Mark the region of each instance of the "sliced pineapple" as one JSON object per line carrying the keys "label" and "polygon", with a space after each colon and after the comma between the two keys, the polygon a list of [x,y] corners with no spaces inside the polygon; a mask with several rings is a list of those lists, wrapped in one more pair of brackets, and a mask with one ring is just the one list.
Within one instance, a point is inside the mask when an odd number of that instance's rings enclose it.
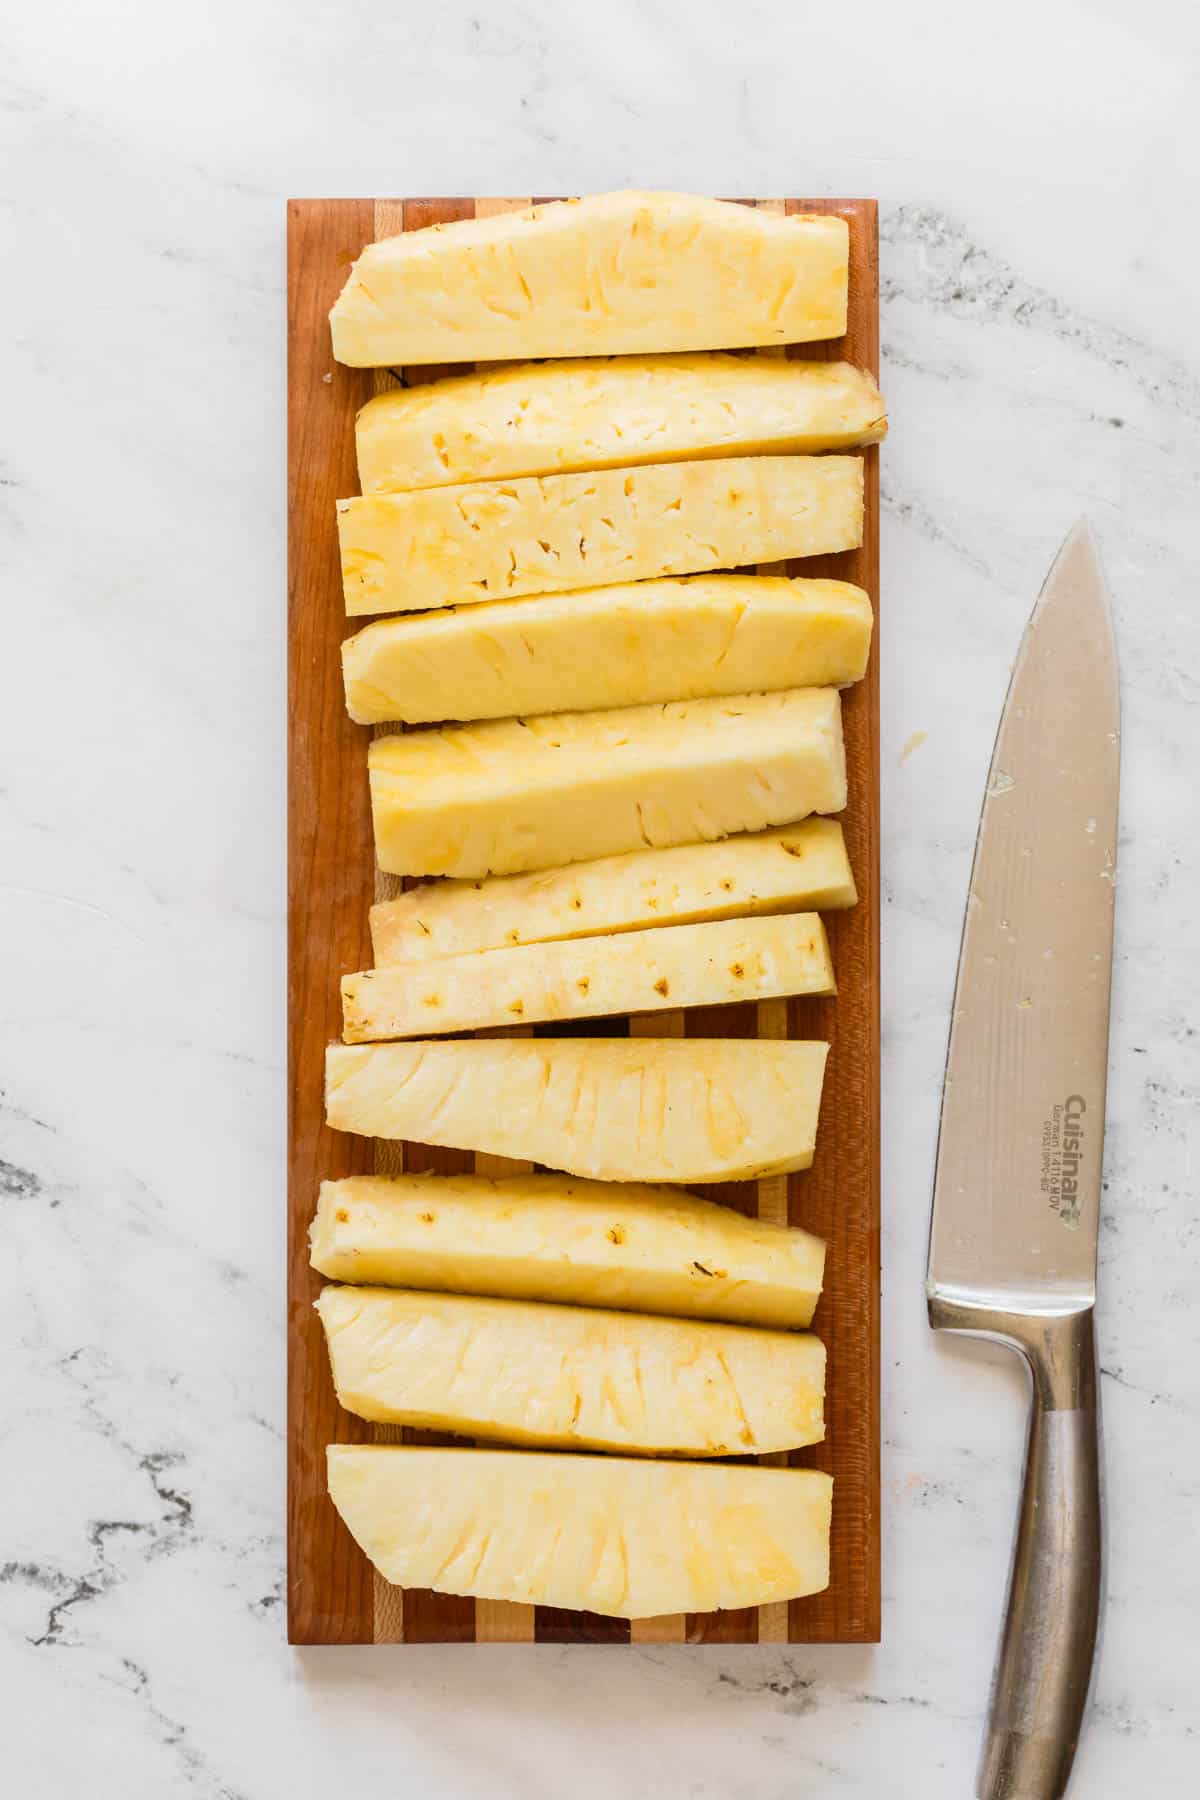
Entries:
{"label": "sliced pineapple", "polygon": [[370,1420],[521,1444],[688,1456],[767,1454],[818,1442],[824,1437],[825,1347],[812,1335],[489,1297],[407,1292],[390,1288],[326,1286],[316,1303],[326,1334],[338,1398],[344,1408]]}
{"label": "sliced pineapple", "polygon": [[337,511],[346,612],[352,615],[440,608],[841,551],[862,543],[863,465],[861,457],[784,455],[683,462],[586,473],[533,477],[338,500]]}
{"label": "sliced pineapple", "polygon": [[695,458],[847,449],[882,439],[887,423],[884,401],[871,374],[846,363],[711,354],[640,356],[512,365],[389,391],[367,402],[357,416],[356,433],[359,473],[363,494]]}
{"label": "sliced pineapple", "polygon": [[826,931],[817,913],[713,922],[472,953],[431,964],[405,965],[347,975],[341,982],[345,1041],[353,1043],[482,1029],[505,1025],[660,1011],[680,1007],[725,1004],[802,994],[829,995],[836,990]]}
{"label": "sliced pineapple", "polygon": [[685,194],[627,191],[532,207],[525,211],[434,226],[366,245],[330,314],[334,356],[353,366],[578,356],[781,344],[841,336],[845,332],[848,289],[848,226],[839,216],[775,216],[731,203]]}
{"label": "sliced pineapple", "polygon": [[371,908],[370,918],[376,966],[416,962],[523,943],[545,942],[731,917],[757,916],[796,910],[840,910],[855,904],[857,895],[839,821],[815,817],[781,830],[732,837],[716,842],[640,851],[527,875],[426,883]]}
{"label": "sliced pineapple", "polygon": [[387,1581],[408,1587],[583,1610],[628,1618],[759,1605],[821,1591],[828,1585],[832,1480],[818,1471],[736,1464],[660,1462],[622,1457],[493,1450],[331,1445],[326,1453],[330,1496],[353,1537]]}
{"label": "sliced pineapple", "polygon": [[375,621],[341,646],[348,711],[357,722],[471,720],[567,710],[582,710],[809,686],[843,685],[860,680],[866,669],[872,630],[871,602],[861,589],[844,582],[728,574],[643,582]]}
{"label": "sliced pineapple", "polygon": [[841,810],[846,801],[845,761],[838,691],[819,688],[581,714],[568,713],[385,736],[372,741],[368,755],[377,858],[382,869],[395,874],[444,874],[467,878],[516,873],[647,848],[697,842]]}
{"label": "sliced pineapple", "polygon": [[810,1041],[558,1038],[453,1040],[328,1047],[326,1055],[326,1116],[331,1127],[370,1136],[481,1151],[600,1180],[697,1183],[754,1178],[808,1167],[812,1161],[827,1045]]}
{"label": "sliced pineapple", "polygon": [[747,1217],[731,1208],[670,1188],[581,1181],[543,1172],[490,1179],[480,1175],[441,1176],[409,1173],[395,1177],[354,1177],[322,1183],[311,1235],[311,1264],[334,1280],[559,1302],[718,1319],[761,1326],[808,1327],[821,1290],[825,1250],[822,1240],[804,1231]]}

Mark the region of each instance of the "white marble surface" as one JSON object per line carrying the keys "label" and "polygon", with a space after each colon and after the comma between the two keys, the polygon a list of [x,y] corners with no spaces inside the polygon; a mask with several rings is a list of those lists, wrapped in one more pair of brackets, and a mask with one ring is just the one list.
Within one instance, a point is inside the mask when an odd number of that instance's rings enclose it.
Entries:
{"label": "white marble surface", "polygon": [[[969,1792],[1008,1546],[1019,1456],[1021,1383],[998,1355],[935,1345],[924,1327],[921,1274],[940,1067],[969,852],[993,724],[1023,619],[1057,542],[1082,510],[1098,527],[1115,590],[1125,679],[1126,765],[1102,1311],[1111,1508],[1108,1636],[1077,1791],[1091,1800],[1192,1792],[1200,1762],[1195,1666],[1200,1373],[1197,1179],[1198,573],[1198,15],[1188,0],[1015,0],[1003,10],[862,0],[852,9],[638,0],[505,7],[211,0],[205,7],[44,0],[0,27],[6,370],[0,417],[0,548],[4,577],[0,1030],[3,1403],[0,1409],[0,1671],[8,1780],[28,1800],[384,1796],[852,1796],[952,1800]],[[292,193],[579,191],[636,182],[720,192],[877,193],[883,206],[885,380],[894,424],[885,464],[886,1114],[885,1640],[879,1651],[286,1650],[281,1621],[282,1390],[283,198]]]}

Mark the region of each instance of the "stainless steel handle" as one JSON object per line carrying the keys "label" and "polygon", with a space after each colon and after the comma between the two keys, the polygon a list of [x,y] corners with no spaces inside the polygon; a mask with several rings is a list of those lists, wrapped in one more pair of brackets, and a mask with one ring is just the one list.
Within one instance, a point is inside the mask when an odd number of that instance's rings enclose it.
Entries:
{"label": "stainless steel handle", "polygon": [[931,1322],[942,1328],[988,1337],[1015,1347],[1026,1357],[1033,1379],[1033,1397],[1022,1498],[1004,1623],[977,1786],[978,1800],[1059,1800],[1066,1791],[1087,1704],[1099,1627],[1103,1591],[1101,1470],[1094,1329],[1091,1310],[1053,1318],[1031,1318],[932,1303]]}

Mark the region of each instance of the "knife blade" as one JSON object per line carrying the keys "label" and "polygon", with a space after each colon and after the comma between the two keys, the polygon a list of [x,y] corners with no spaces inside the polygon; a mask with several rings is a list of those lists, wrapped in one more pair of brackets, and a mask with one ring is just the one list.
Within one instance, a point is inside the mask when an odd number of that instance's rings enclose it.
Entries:
{"label": "knife blade", "polygon": [[1093,1326],[1102,1165],[1116,865],[1120,738],[1117,662],[1108,600],[1091,533],[1081,522],[1059,551],[1025,631],[1000,723],[981,815],[963,932],[942,1102],[927,1277],[930,1323],[938,1329],[991,1338],[1021,1351],[1034,1379],[1024,1488],[1009,1594],[977,1793],[985,1800],[1056,1800],[1066,1789],[1087,1698],[1099,1621],[1101,1582],[1100,1468]]}

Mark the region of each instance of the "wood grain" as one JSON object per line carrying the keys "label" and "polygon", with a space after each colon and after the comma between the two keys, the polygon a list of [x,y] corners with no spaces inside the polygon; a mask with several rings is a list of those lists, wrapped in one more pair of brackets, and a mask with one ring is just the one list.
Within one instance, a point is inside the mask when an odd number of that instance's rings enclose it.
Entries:
{"label": "wood grain", "polygon": [[337,1408],[319,1319],[311,1306],[321,1283],[309,1266],[307,1233],[320,1180],[370,1171],[370,1144],[326,1129],[322,1094],[324,1045],[338,1034],[337,975],[370,954],[365,908],[373,888],[373,855],[360,732],[346,718],[338,665],[344,627],[335,532],[330,529],[335,499],[356,489],[353,415],[370,393],[370,377],[332,363],[326,315],[374,221],[370,202],[290,202],[288,209],[289,764],[288,773],[288,1629],[295,1643],[368,1643],[373,1637],[372,1572],[342,1527],[325,1491],[324,1454],[328,1442],[365,1440],[369,1428]]}
{"label": "wood grain", "polygon": [[[404,1590],[390,1583],[378,1570],[372,1570],[373,1641],[377,1643],[401,1643],[406,1640]],[[377,238],[403,233],[403,202],[375,201],[373,209],[372,235]],[[377,1139],[373,1146],[373,1170],[378,1175],[397,1175],[405,1171],[404,1144]],[[377,902],[392,899],[402,888],[402,882],[374,866],[373,899]],[[406,1442],[403,1427],[373,1423],[369,1428],[372,1441],[381,1444]],[[398,385],[398,378],[386,369],[369,371],[372,394],[383,393]],[[378,736],[383,728],[375,728],[370,735]],[[411,1629],[412,1612],[407,1620]]]}
{"label": "wood grain", "polygon": [[[486,1599],[475,1599],[476,1638],[477,1642],[534,1642],[536,1614],[532,1606]],[[533,1165],[512,1159],[476,1153],[474,1163],[476,1173],[495,1179],[528,1172]],[[523,209],[530,204],[530,198],[480,198],[475,201],[475,217],[485,218]],[[531,1027],[513,1027],[497,1032],[477,1032],[476,1036],[532,1036]]]}
{"label": "wood grain", "polygon": [[[631,1641],[637,1643],[682,1643],[686,1641],[687,1629],[687,1615],[680,1613],[655,1616],[631,1621],[630,1630]],[[630,1036],[669,1038],[682,1038],[685,1034],[686,1014],[681,1010],[671,1010],[661,1013],[636,1015],[629,1019]]]}
{"label": "wood grain", "polygon": [[[867,675],[843,700],[851,803],[844,818],[848,852],[860,895],[857,907],[826,917],[839,992],[835,999],[789,1001],[791,1035],[825,1037],[832,1047],[813,1169],[790,1178],[789,1220],[823,1236],[828,1244],[825,1286],[814,1325],[826,1343],[830,1364],[826,1443],[792,1455],[794,1464],[827,1469],[835,1479],[832,1549],[833,1578],[826,1592],[789,1603],[789,1640],[874,1642],[880,1636],[880,1242],[879,692],[880,638],[878,448],[865,451],[866,527],[862,548],[807,563],[810,572],[856,582],[873,597],[877,632]],[[787,211],[839,212],[851,222],[850,326],[844,339],[798,349],[813,360],[849,360],[879,374],[877,210],[874,201],[787,202]]]}
{"label": "wood grain", "polygon": [[[366,732],[345,717],[339,645],[347,633],[338,568],[334,500],[357,491],[352,423],[359,405],[399,375],[346,369],[331,360],[326,316],[356,254],[369,239],[446,220],[510,209],[523,200],[290,201],[288,208],[289,711],[288,1631],[291,1643],[463,1641],[722,1642],[871,1642],[880,1635],[879,1428],[878,452],[866,451],[867,516],[862,550],[788,565],[791,573],[836,576],[865,586],[877,606],[876,646],[867,679],[844,698],[851,801],[843,824],[861,899],[856,909],[826,916],[840,991],[836,1000],[803,1000],[547,1028],[537,1035],[687,1032],[688,1036],[821,1036],[831,1043],[816,1163],[802,1176],[706,1189],[726,1204],[807,1227],[828,1240],[826,1285],[814,1323],[829,1351],[826,1442],[785,1460],[832,1471],[835,1481],[831,1584],[825,1593],[780,1606],[627,1623],[545,1607],[529,1608],[396,1588],[378,1578],[345,1531],[325,1493],[324,1446],[389,1436],[338,1409],[313,1299],[321,1283],[308,1265],[307,1233],[320,1180],[373,1169],[500,1170],[487,1161],[445,1149],[377,1144],[326,1130],[321,1089],[324,1045],[340,1031],[339,977],[370,962],[368,906],[398,886],[374,870],[365,764]],[[772,210],[840,213],[851,231],[850,319],[846,339],[789,352],[817,359],[845,358],[878,372],[878,273],[875,205],[872,201],[758,201]],[[416,383],[447,371],[421,368],[405,376]],[[406,1431],[405,1441],[448,1441]]]}
{"label": "wood grain", "polygon": [[[785,1175],[760,1179],[757,1184],[757,1212],[760,1219],[784,1225],[788,1223],[788,1179]],[[788,1028],[787,1000],[778,998],[759,1002],[756,1007],[756,1034],[759,1039],[786,1039]],[[759,1642],[787,1642],[789,1626],[788,1602],[776,1602],[757,1608],[757,1638]],[[785,204],[780,198],[758,201],[758,209],[777,214],[785,213]],[[759,564],[758,572],[763,575],[787,574],[787,563]],[[787,1453],[761,1457],[763,1462],[787,1466]],[[779,357],[787,353],[773,348],[758,352],[762,356]]]}

